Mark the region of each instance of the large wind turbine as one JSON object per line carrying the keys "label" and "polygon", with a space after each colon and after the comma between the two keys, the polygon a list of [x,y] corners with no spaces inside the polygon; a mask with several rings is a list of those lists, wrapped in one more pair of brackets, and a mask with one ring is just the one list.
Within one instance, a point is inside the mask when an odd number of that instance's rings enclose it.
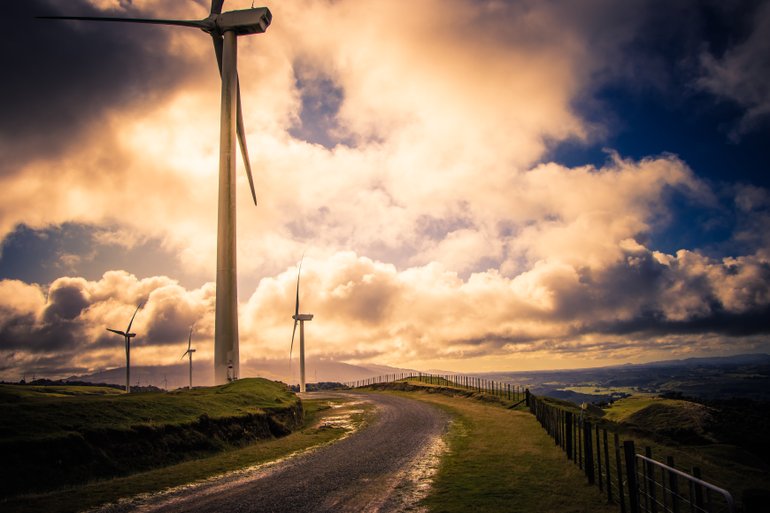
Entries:
{"label": "large wind turbine", "polygon": [[130,332],[132,324],[136,315],[142,304],[140,303],[133,314],[126,330],[122,331],[109,328],[105,328],[109,331],[120,335],[124,337],[125,341],[126,363],[126,384],[125,386],[126,392],[130,393],[130,339],[135,337],[136,334]]}
{"label": "large wind turbine", "polygon": [[192,353],[196,351],[196,349],[191,349],[191,338],[193,330],[193,326],[191,326],[188,341],[188,347],[185,353],[184,352],[181,358],[189,354],[189,389],[192,390]]}
{"label": "large wind turbine", "polygon": [[305,369],[305,356],[304,333],[304,322],[313,320],[313,314],[299,314],[299,291],[302,261],[304,260],[301,260],[298,271],[296,290],[295,312],[292,317],[294,320],[294,325],[291,342],[290,351],[290,362],[293,349],[293,344],[298,322],[300,326],[300,392],[306,392]]}
{"label": "large wind turbine", "polygon": [[71,16],[45,16],[40,18],[168,25],[198,28],[211,35],[222,81],[221,105],[219,177],[215,337],[215,350],[214,363],[216,384],[222,384],[239,377],[239,356],[237,302],[236,264],[235,156],[235,139],[237,135],[254,203],[257,203],[246,142],[237,69],[237,36],[263,33],[271,23],[272,15],[268,8],[262,7],[221,13],[224,0],[212,0],[210,15],[202,20],[183,20]]}

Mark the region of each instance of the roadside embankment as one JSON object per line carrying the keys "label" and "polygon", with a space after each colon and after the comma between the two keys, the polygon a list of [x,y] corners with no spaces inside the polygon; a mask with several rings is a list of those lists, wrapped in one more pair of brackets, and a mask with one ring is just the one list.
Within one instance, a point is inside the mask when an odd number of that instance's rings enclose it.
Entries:
{"label": "roadside embankment", "polygon": [[242,446],[255,440],[283,437],[303,424],[303,410],[301,401],[282,384],[262,379],[245,379],[223,386],[163,393],[88,395],[65,395],[56,390],[45,391],[45,387],[0,386],[0,449],[4,462],[0,469],[0,497],[36,492],[142,471],[205,456],[225,449]]}

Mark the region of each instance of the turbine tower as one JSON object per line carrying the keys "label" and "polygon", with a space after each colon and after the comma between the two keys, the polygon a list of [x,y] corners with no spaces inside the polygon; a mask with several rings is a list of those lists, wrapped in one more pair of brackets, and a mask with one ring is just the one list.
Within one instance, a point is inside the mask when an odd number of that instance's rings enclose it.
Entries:
{"label": "turbine tower", "polygon": [[188,347],[186,352],[182,354],[182,359],[189,354],[189,389],[192,390],[192,353],[196,351],[196,349],[191,349],[191,338],[193,330],[193,326],[191,326],[188,341]]}
{"label": "turbine tower", "polygon": [[313,320],[313,314],[299,314],[299,291],[302,260],[301,260],[299,268],[296,289],[295,313],[292,317],[294,320],[294,325],[290,349],[290,362],[293,349],[293,344],[298,322],[300,326],[300,392],[302,393],[306,392],[305,369],[305,356],[304,333],[304,322]]}
{"label": "turbine tower", "polygon": [[246,142],[237,69],[237,36],[264,33],[273,17],[267,6],[221,13],[224,0],[212,0],[210,15],[202,20],[187,20],[70,16],[42,16],[43,19],[53,19],[169,25],[198,28],[211,35],[222,82],[221,97],[218,213],[214,367],[216,384],[223,384],[239,377],[239,358],[236,265],[235,152],[235,138],[238,138],[254,204],[257,203]]}
{"label": "turbine tower", "polygon": [[130,339],[135,337],[136,334],[130,332],[132,324],[136,315],[142,304],[140,303],[133,314],[126,330],[122,331],[109,328],[105,328],[109,331],[120,335],[124,337],[125,341],[126,363],[126,383],[125,388],[127,393],[130,393]]}

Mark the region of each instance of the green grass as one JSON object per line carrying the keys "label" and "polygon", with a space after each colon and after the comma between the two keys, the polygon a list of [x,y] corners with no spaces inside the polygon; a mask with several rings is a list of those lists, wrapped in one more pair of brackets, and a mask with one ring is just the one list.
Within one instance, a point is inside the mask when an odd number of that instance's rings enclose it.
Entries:
{"label": "green grass", "polygon": [[423,502],[430,512],[441,513],[474,511],[474,513],[511,511],[561,513],[576,512],[617,513],[617,506],[606,504],[596,488],[588,485],[585,477],[554,444],[532,415],[520,410],[512,410],[503,406],[458,396],[451,396],[433,392],[399,392],[406,396],[431,403],[447,410],[454,416],[447,438],[448,452],[442,460],[431,491]]}
{"label": "green grass", "polygon": [[646,409],[654,405],[661,405],[673,409],[681,409],[684,411],[691,408],[692,403],[683,400],[669,399],[648,395],[633,395],[633,396],[617,400],[610,407],[605,409],[605,419],[617,422],[626,422],[633,416]]}
{"label": "green grass", "polygon": [[284,384],[258,378],[240,380],[227,385],[166,393],[161,392],[126,394],[97,389],[97,393],[82,393],[89,387],[47,387],[5,386],[0,389],[0,449],[5,463],[0,467],[0,497],[48,490],[63,486],[83,484],[96,476],[123,476],[207,456],[261,439],[285,436],[303,422],[299,399]]}
{"label": "green grass", "polygon": [[[211,457],[186,462],[130,476],[94,482],[89,484],[48,493],[19,497],[0,503],[0,510],[9,513],[65,513],[84,510],[109,502],[114,502],[121,498],[162,491],[168,488],[206,479],[213,476],[279,459],[312,447],[332,442],[342,436],[347,431],[339,428],[330,428],[320,425],[326,416],[344,414],[345,408],[330,409],[327,401],[304,401],[305,423],[301,429],[283,438],[256,442],[246,447],[224,452]],[[363,413],[352,414],[353,425],[360,425],[371,411]],[[355,405],[356,410],[362,405]]]}
{"label": "green grass", "polygon": [[0,385],[0,439],[11,440],[26,440],[44,437],[62,436],[68,433],[107,428],[112,429],[128,429],[135,426],[179,425],[196,421],[204,414],[211,418],[237,416],[296,404],[297,398],[283,384],[259,378],[241,380],[222,386],[189,390],[185,389],[167,393],[161,392],[127,394],[118,390],[100,387],[69,387],[63,386],[45,387],[13,385]]}
{"label": "green grass", "polygon": [[124,391],[113,387],[91,386],[71,386],[67,385],[59,386],[40,386],[26,385],[0,384],[0,403],[16,401],[33,398],[44,398],[74,396],[85,395],[120,395],[125,393]]}

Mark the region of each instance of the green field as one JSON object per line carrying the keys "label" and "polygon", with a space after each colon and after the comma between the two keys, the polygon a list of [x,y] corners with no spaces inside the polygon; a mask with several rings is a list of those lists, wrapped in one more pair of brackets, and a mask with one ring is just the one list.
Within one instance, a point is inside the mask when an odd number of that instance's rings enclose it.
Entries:
{"label": "green field", "polygon": [[222,386],[178,391],[127,394],[110,388],[57,386],[45,387],[6,385],[0,387],[0,451],[4,456],[4,463],[0,468],[0,498],[24,492],[39,492],[63,486],[82,484],[97,477],[121,476],[207,456],[261,439],[285,436],[302,424],[303,411],[299,399],[284,384],[254,377]]}
{"label": "green field", "polygon": [[101,429],[128,429],[138,426],[153,426],[190,423],[198,420],[202,414],[212,418],[230,417],[261,412],[298,404],[296,396],[283,384],[258,378],[237,381],[224,386],[169,392],[139,393],[129,394],[109,387],[88,387],[0,385],[0,439],[26,440]]}

